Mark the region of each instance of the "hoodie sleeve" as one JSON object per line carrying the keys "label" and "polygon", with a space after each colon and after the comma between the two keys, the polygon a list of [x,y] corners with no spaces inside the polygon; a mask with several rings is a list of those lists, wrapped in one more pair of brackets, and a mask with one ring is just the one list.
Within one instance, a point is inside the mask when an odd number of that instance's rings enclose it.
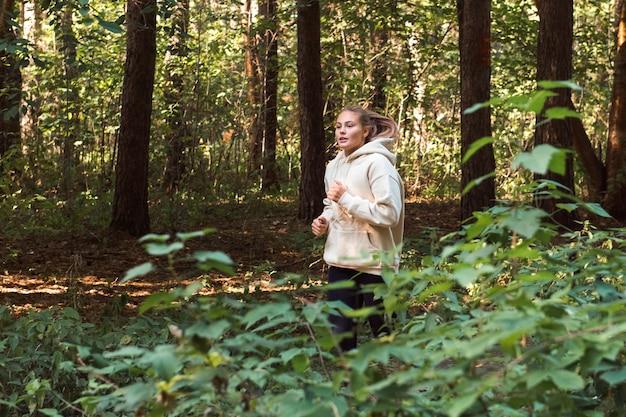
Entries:
{"label": "hoodie sleeve", "polygon": [[368,179],[372,195],[371,200],[351,194],[348,190],[341,198],[338,203],[342,206],[346,208],[349,214],[354,217],[375,226],[384,227],[393,227],[399,223],[404,202],[404,190],[400,177],[391,163],[385,159],[381,158],[372,164],[368,174]]}
{"label": "hoodie sleeve", "polygon": [[[324,198],[323,201],[324,207],[323,211],[321,215],[326,218],[328,222],[332,222],[335,216],[332,204],[333,203],[329,198]],[[331,161],[328,166],[325,173],[324,179],[325,193],[328,191],[330,184],[331,178],[330,180],[329,172],[332,168],[333,161]]]}

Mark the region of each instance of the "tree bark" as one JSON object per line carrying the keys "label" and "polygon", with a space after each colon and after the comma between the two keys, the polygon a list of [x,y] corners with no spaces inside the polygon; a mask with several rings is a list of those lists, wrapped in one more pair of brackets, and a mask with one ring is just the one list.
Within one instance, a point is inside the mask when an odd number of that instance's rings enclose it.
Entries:
{"label": "tree bark", "polygon": [[185,152],[189,142],[189,133],[186,121],[186,104],[184,100],[185,85],[184,76],[184,67],[181,61],[188,55],[186,39],[188,35],[189,13],[189,0],[178,0],[171,18],[172,25],[169,38],[169,43],[165,59],[165,80],[164,99],[167,107],[170,111],[166,118],[168,129],[166,136],[166,162],[164,176],[164,185],[167,192],[172,193],[179,189],[179,184],[186,170],[185,161]]}
{"label": "tree bark", "polygon": [[299,192],[299,203],[298,218],[309,221],[321,214],[323,207],[324,188],[325,150],[321,72],[320,43],[320,0],[298,0],[297,23],[298,50],[297,55],[299,110],[301,166],[301,178]]}
{"label": "tree bark", "polygon": [[[22,93],[22,75],[15,54],[10,53],[3,49],[0,54],[0,158],[7,157],[10,152],[14,152],[13,156],[21,154],[19,147],[21,140],[20,117],[19,107],[21,103]],[[8,24],[15,12],[15,8],[16,4],[15,0],[2,0],[0,14],[0,37],[9,42],[16,41],[16,36],[12,25]],[[0,167],[0,172],[5,173],[9,170],[15,171],[16,166],[6,165]]]}
{"label": "tree bark", "polygon": [[386,52],[389,48],[389,21],[388,14],[393,15],[395,11],[395,1],[381,0],[377,0],[369,3],[371,10],[370,15],[376,18],[376,23],[374,28],[371,33],[371,39],[373,50],[376,51],[376,56],[372,60],[370,72],[370,78],[372,85],[371,101],[373,109],[385,113],[386,103],[386,93],[388,66],[389,57]]}
{"label": "tree bark", "polygon": [[[587,134],[584,126],[582,120],[575,118],[571,118],[570,121],[572,129],[573,144],[576,155],[586,175],[586,184],[588,188],[589,196],[594,201],[600,201],[606,188],[606,176],[605,167],[602,161],[598,156]],[[576,110],[574,104],[570,101],[569,105],[572,110]]]}
{"label": "tree bark", "polygon": [[260,61],[258,45],[258,39],[256,35],[256,31],[253,27],[253,9],[257,2],[256,0],[245,0],[243,7],[243,24],[245,56],[245,73],[247,81],[247,100],[250,114],[248,118],[248,176],[251,178],[259,172],[262,162],[263,136],[263,131],[260,127],[263,125],[262,108],[262,77],[260,67]]}
{"label": "tree bark", "polygon": [[279,187],[278,172],[276,161],[277,131],[278,131],[277,110],[278,78],[279,73],[278,52],[278,22],[276,14],[276,0],[265,0],[265,15],[268,27],[265,31],[265,43],[266,47],[265,84],[264,143],[262,190],[266,192],[275,189]]}
{"label": "tree bark", "polygon": [[127,24],[127,49],[124,75],[118,152],[112,221],[110,227],[115,230],[125,231],[134,236],[139,236],[149,232],[150,226],[147,200],[148,196],[148,180],[149,142],[156,55],[156,0],[128,0],[126,16]]}
{"label": "tree bark", "polygon": [[[537,81],[548,80],[569,80],[572,76],[573,15],[573,0],[536,0],[540,20],[537,50]],[[560,120],[548,120],[542,115],[538,115],[534,139],[535,145],[548,144],[568,150],[573,150],[573,130],[571,118]],[[575,212],[571,212],[558,208],[556,204],[568,200],[541,197],[537,199],[538,206],[550,214],[556,223],[567,228],[573,228],[576,218]],[[573,153],[568,153],[565,175],[550,172],[544,176],[536,174],[536,179],[543,178],[557,182],[569,189],[571,194],[575,194],[573,168]],[[557,96],[547,98],[544,111],[551,107],[568,107],[571,100],[571,90],[566,88],[556,90]]]}
{"label": "tree bark", "polygon": [[64,58],[65,82],[65,91],[63,103],[58,103],[64,116],[63,142],[62,145],[64,191],[68,193],[68,197],[72,195],[74,185],[79,179],[75,177],[81,173],[78,167],[80,160],[76,147],[80,135],[80,121],[79,98],[77,83],[79,75],[77,64],[77,41],[74,34],[73,27],[73,14],[74,10],[72,6],[68,4],[61,13],[61,38],[59,40]]}
{"label": "tree bark", "polygon": [[[491,136],[491,110],[488,106],[469,114],[464,114],[464,110],[475,104],[490,100],[491,42],[490,18],[491,0],[457,0],[457,7],[460,31],[461,107],[461,155],[465,155],[474,142],[484,137]],[[494,177],[490,176],[477,183],[461,197],[461,215],[463,220],[471,217],[473,212],[480,211],[492,206],[495,202],[495,184]],[[488,144],[482,147],[462,165],[461,185],[463,189],[474,181],[495,171],[495,161],[492,144]]]}
{"label": "tree bark", "polygon": [[623,200],[626,195],[626,2],[620,0],[618,7],[617,53],[615,60],[615,68],[614,81],[609,120],[609,134],[607,147],[606,166],[607,187],[603,203],[606,210],[617,219],[621,221],[626,221],[626,205]]}

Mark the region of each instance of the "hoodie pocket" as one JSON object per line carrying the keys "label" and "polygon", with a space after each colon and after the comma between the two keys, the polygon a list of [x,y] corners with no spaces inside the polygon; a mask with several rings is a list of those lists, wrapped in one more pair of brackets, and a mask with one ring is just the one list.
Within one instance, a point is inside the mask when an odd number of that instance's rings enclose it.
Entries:
{"label": "hoodie pocket", "polygon": [[332,229],[329,233],[325,246],[324,257],[326,263],[334,265],[356,266],[373,265],[373,255],[379,249],[372,243],[369,232],[362,230],[350,230]]}

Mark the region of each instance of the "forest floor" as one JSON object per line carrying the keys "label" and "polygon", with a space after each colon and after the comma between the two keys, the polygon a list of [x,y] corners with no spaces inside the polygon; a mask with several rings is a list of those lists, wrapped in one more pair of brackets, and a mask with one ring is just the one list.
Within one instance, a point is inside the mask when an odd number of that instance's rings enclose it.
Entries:
{"label": "forest floor", "polygon": [[[150,294],[199,279],[209,283],[208,288],[227,287],[235,291],[242,291],[247,285],[249,290],[268,290],[272,280],[285,274],[297,274],[312,282],[323,281],[324,265],[321,259],[323,239],[313,237],[308,223],[296,219],[297,206],[293,203],[277,202],[268,207],[267,203],[222,205],[207,209],[206,222],[194,230],[212,226],[216,231],[202,238],[189,240],[180,255],[193,250],[223,251],[235,262],[236,275],[226,275],[212,272],[201,275],[184,269],[168,270],[168,260],[149,257],[138,239],[109,232],[57,233],[49,237],[35,237],[32,233],[18,239],[0,235],[0,305],[5,305],[18,315],[31,311],[55,307],[72,307],[78,310],[85,320],[97,322],[104,315],[117,314],[128,316],[135,314],[138,306]],[[458,202],[425,201],[406,203],[405,237],[409,242],[424,242],[460,228]],[[122,284],[121,280],[129,269],[150,260],[158,265],[160,271]],[[155,233],[169,233],[157,224],[152,224]]]}

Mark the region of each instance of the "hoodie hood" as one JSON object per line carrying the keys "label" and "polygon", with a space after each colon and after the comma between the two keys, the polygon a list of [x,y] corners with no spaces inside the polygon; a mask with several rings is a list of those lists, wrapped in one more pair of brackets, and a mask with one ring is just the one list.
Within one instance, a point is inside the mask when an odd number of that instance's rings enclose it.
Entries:
{"label": "hoodie hood", "polygon": [[395,167],[396,157],[392,150],[395,140],[391,138],[376,138],[373,140],[366,143],[347,157],[345,155],[344,150],[337,156],[341,158],[346,158],[349,162],[361,156],[369,154],[377,153],[385,156]]}

